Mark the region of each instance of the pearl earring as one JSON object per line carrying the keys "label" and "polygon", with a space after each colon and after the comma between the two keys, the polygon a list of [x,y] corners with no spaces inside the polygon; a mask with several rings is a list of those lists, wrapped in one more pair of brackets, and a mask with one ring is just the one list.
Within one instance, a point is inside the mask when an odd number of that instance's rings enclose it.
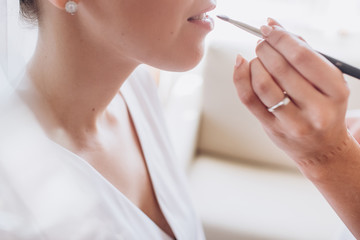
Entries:
{"label": "pearl earring", "polygon": [[72,15],[74,15],[76,13],[78,9],[78,4],[74,1],[70,0],[66,3],[65,8],[66,12],[67,12]]}

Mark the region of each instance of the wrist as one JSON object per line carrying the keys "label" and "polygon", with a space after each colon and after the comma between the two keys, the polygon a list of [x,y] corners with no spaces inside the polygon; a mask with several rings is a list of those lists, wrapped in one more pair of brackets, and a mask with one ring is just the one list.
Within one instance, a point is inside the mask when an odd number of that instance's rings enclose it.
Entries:
{"label": "wrist", "polygon": [[343,171],[345,171],[352,166],[352,161],[355,161],[360,158],[360,150],[359,145],[349,132],[346,133],[336,145],[334,145],[326,150],[317,152],[306,157],[300,159],[296,159],[296,162],[300,170],[310,181],[315,182],[327,182],[330,180],[334,180],[335,175],[343,174]]}

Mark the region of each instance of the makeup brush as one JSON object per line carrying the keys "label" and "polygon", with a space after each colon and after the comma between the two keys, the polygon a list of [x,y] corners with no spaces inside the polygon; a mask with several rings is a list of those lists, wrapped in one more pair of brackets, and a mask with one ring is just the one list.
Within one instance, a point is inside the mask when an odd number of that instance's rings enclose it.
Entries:
{"label": "makeup brush", "polygon": [[[327,55],[320,52],[318,52],[319,54],[323,56],[333,64],[343,73],[356,78],[360,80],[360,69],[357,68],[343,62]],[[260,30],[261,29],[256,28],[244,23],[232,19],[227,16],[223,15],[217,15],[217,17],[238,27],[260,38],[263,38],[263,36]]]}

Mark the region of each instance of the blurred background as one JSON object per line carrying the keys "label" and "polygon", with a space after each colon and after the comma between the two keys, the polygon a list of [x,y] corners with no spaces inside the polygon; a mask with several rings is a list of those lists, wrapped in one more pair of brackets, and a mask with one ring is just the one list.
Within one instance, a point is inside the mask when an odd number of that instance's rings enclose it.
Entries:
{"label": "blurred background", "polygon": [[[191,193],[195,207],[203,222],[207,239],[231,240],[235,239],[252,240],[266,239],[307,240],[352,239],[340,220],[320,194],[298,171],[289,159],[271,143],[258,123],[239,102],[232,84],[232,72],[236,54],[239,53],[249,60],[254,57],[257,38],[226,23],[216,19],[216,28],[207,38],[205,56],[199,66],[192,70],[184,73],[175,73],[151,69],[157,79],[159,94],[163,106],[170,137],[180,164],[187,171]],[[257,27],[266,24],[267,17],[271,17],[279,21],[288,30],[302,36],[313,48],[360,68],[359,44],[360,40],[360,0],[218,0],[216,10],[209,15],[223,14]],[[16,77],[30,57],[34,49],[37,31],[35,27],[27,25],[18,20],[17,0],[0,2],[0,9],[6,9],[0,14],[8,14],[12,20],[6,26],[2,25],[0,29],[0,78],[4,79],[4,75],[8,76],[11,84],[16,84]],[[347,77],[351,90],[349,109],[360,108],[360,81]],[[0,93],[4,88],[5,82],[1,80]],[[8,32],[8,38],[4,38],[4,32]]]}
{"label": "blurred background", "polygon": [[[216,28],[207,38],[205,57],[198,67],[186,73],[173,73],[161,71],[159,79],[159,94],[163,104],[171,140],[180,163],[187,170],[192,199],[203,223],[207,239],[241,240],[280,239],[289,240],[354,239],[328,204],[314,186],[300,174],[290,159],[269,140],[258,122],[239,101],[232,82],[233,67],[238,53],[249,60],[255,57],[255,48],[258,38],[216,18]],[[288,30],[301,36],[315,49],[360,68],[360,60],[358,43],[360,39],[360,1],[356,0],[335,1],[331,0],[218,0],[216,10],[209,15],[223,14],[256,27],[266,24],[267,17],[271,17],[279,21]],[[349,109],[360,109],[360,81],[346,76],[351,90]]]}

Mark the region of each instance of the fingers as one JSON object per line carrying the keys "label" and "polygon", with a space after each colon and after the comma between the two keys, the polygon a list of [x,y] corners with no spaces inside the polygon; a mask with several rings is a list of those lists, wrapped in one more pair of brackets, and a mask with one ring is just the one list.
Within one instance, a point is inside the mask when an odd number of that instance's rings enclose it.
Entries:
{"label": "fingers", "polygon": [[322,94],[317,91],[301,74],[294,69],[282,55],[269,45],[268,41],[264,41],[257,45],[256,53],[259,58],[266,69],[277,81],[280,87],[290,95],[294,103],[298,105],[301,108],[305,108],[306,104],[303,100],[314,102],[318,102],[322,101]]}
{"label": "fingers", "polygon": [[[277,84],[258,58],[253,60],[250,64],[251,72],[251,77],[252,81],[251,82],[253,90],[260,100],[266,107],[266,109],[273,106],[277,104],[284,99],[285,95],[283,89]],[[271,113],[274,114],[277,118],[286,122],[293,120],[294,117],[297,118],[299,114],[297,107],[292,101],[285,106],[281,106]]]}
{"label": "fingers", "polygon": [[249,63],[239,55],[237,57],[237,62],[234,69],[234,73],[233,78],[236,89],[239,97],[242,102],[261,122],[266,125],[270,124],[275,119],[274,115],[268,112],[266,107],[260,100],[255,93],[252,87]]}
{"label": "fingers", "polygon": [[[268,18],[268,19],[267,21],[269,26],[278,26],[285,29],[279,22],[272,18]],[[306,42],[301,36],[295,35],[293,36],[295,36],[299,39],[305,42]]]}
{"label": "fingers", "polygon": [[234,70],[234,82],[240,99],[249,110],[262,122],[264,126],[274,126],[276,118],[290,126],[294,121],[303,119],[300,112],[295,104],[291,102],[285,106],[280,107],[271,113],[267,109],[273,106],[283,100],[285,96],[283,91],[264,67],[259,59],[255,59],[249,63],[240,56],[238,56],[237,63]]}
{"label": "fingers", "polygon": [[[344,121],[348,92],[345,82],[341,73],[337,68],[320,55],[313,51],[303,40],[296,36],[288,33],[275,21],[270,18],[269,25],[261,29],[265,40],[258,45],[256,52],[258,57],[249,63],[240,57],[234,71],[234,82],[240,99],[261,122],[265,130],[273,141],[300,164],[304,162],[323,162],[322,156],[333,150],[334,146],[340,146],[346,138],[343,133],[347,131]],[[268,112],[268,107],[275,105],[284,99],[283,90],[292,98],[288,105],[282,105],[273,112]],[[357,131],[356,127],[351,129]]]}
{"label": "fingers", "polygon": [[263,26],[261,29],[267,42],[277,51],[300,73],[318,89],[325,94],[336,97],[339,96],[339,90],[343,89],[344,81],[339,81],[339,79],[343,79],[342,73],[332,64],[319,54],[312,50],[306,43],[295,36],[287,32],[282,28],[276,25],[271,27],[267,26]]}
{"label": "fingers", "polygon": [[263,65],[258,58],[257,58],[250,62],[250,65],[252,81],[251,84],[254,91],[266,107],[271,107],[278,103],[284,96],[283,90],[282,90],[272,78],[272,77],[266,70]]}
{"label": "fingers", "polygon": [[274,19],[272,18],[268,18],[267,21],[269,26],[276,26],[274,25],[278,26],[283,27],[281,24]]}

